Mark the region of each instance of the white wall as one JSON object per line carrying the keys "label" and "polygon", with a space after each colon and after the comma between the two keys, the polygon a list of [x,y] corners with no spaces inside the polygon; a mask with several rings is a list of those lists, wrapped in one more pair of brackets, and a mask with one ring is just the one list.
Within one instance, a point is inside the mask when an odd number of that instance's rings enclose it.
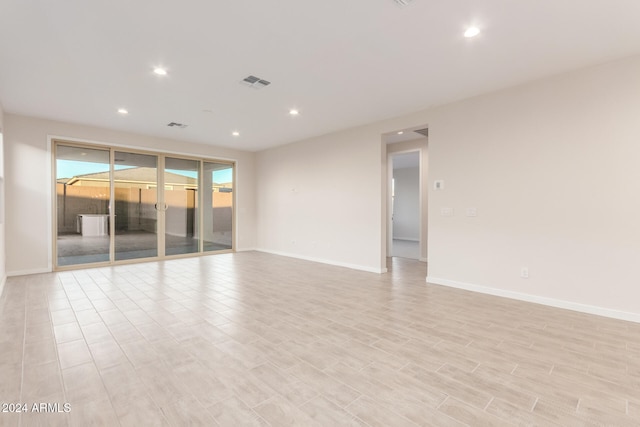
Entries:
{"label": "white wall", "polygon": [[[512,89],[446,106],[435,113],[430,121],[430,179],[444,179],[445,190],[430,192],[429,278],[433,281],[452,285],[489,287],[511,296],[533,295],[558,301],[564,301],[609,309],[602,314],[625,316],[621,312],[634,313],[640,321],[640,288],[637,267],[640,263],[640,119],[640,56],[559,76]],[[439,216],[440,207],[454,207],[455,217]],[[478,207],[478,217],[464,217],[466,207]],[[529,267],[530,279],[519,278],[521,267]]]}
{"label": "white wall", "polygon": [[381,190],[383,165],[386,169],[386,153],[381,143],[380,134],[374,135],[378,143],[372,143],[370,134],[355,130],[312,139],[298,143],[264,151],[257,154],[257,190],[258,246],[260,250],[373,271],[383,271],[380,229],[383,219]]}
{"label": "white wall", "polygon": [[255,245],[255,234],[254,153],[138,135],[92,127],[9,114],[4,115],[4,138],[6,158],[6,232],[7,258],[6,268],[9,275],[50,271],[52,243],[51,230],[51,170],[52,160],[47,136],[67,137],[83,141],[127,146],[136,148],[185,154],[237,161],[237,176],[236,195],[238,226],[237,250],[253,249]]}
{"label": "white wall", "polygon": [[394,169],[393,174],[394,181],[393,232],[393,238],[404,240],[419,241],[420,235],[420,171],[419,167],[410,167],[406,168]]}
{"label": "white wall", "polygon": [[0,298],[2,297],[2,293],[6,279],[6,265],[5,260],[6,260],[5,227],[5,193],[4,150],[4,113],[1,103],[0,106]]}
{"label": "white wall", "polygon": [[[640,166],[640,56],[573,72],[452,104],[258,153],[258,247],[298,256],[383,270],[386,241],[386,168],[380,166],[380,153],[386,161],[386,147],[382,147],[381,134],[424,124],[429,126],[429,189],[435,179],[445,180],[445,190],[429,192],[429,280],[437,282],[640,321],[640,290],[636,265],[640,264]],[[454,217],[440,217],[441,207],[455,208]],[[478,217],[464,216],[467,207],[477,207]],[[521,267],[529,267],[530,279],[519,278]]]}

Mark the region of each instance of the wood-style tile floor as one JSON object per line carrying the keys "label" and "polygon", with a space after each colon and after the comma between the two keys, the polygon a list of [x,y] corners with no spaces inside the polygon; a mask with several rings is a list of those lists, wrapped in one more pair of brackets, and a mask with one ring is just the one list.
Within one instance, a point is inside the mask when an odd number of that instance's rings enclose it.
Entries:
{"label": "wood-style tile floor", "polygon": [[[27,412],[0,412],[0,425],[149,426],[157,425],[390,426],[534,425],[547,426],[640,426],[640,325],[426,284],[426,266],[416,261],[393,259],[390,273],[379,275],[260,253],[248,252],[170,261],[9,278],[0,305],[0,401],[4,404],[27,404]],[[49,403],[48,412],[33,412],[33,404]]]}

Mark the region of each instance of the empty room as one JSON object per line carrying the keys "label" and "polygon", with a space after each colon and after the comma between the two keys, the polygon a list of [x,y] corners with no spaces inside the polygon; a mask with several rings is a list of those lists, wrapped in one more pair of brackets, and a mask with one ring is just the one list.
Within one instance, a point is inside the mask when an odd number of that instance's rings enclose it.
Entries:
{"label": "empty room", "polygon": [[184,2],[114,1],[106,2],[0,0],[0,426],[512,426],[640,426],[640,136],[640,3],[635,0],[498,1],[405,0]]}

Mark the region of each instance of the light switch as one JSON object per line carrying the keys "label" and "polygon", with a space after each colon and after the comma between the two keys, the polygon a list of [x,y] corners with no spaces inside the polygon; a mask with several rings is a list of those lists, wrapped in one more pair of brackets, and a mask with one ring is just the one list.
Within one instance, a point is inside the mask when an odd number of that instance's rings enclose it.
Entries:
{"label": "light switch", "polygon": [[469,217],[476,217],[477,215],[477,208],[473,207],[466,209],[466,216]]}
{"label": "light switch", "polygon": [[452,208],[444,207],[442,208],[441,209],[441,216],[453,216],[454,214],[454,209]]}
{"label": "light switch", "polygon": [[440,190],[444,189],[444,181],[442,180],[435,180],[434,183],[434,190]]}

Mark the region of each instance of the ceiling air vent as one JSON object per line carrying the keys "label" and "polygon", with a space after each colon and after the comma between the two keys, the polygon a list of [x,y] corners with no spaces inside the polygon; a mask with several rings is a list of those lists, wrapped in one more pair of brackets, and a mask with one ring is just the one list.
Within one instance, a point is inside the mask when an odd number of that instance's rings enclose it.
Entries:
{"label": "ceiling air vent", "polygon": [[414,0],[394,0],[395,3],[402,7],[406,6]]}
{"label": "ceiling air vent", "polygon": [[255,89],[260,89],[267,86],[271,84],[271,82],[267,81],[255,76],[251,75],[242,80],[241,83]]}
{"label": "ceiling air vent", "polygon": [[420,134],[426,137],[428,137],[428,128],[423,128],[425,129],[420,129],[413,131]]}
{"label": "ceiling air vent", "polygon": [[170,127],[175,127],[183,129],[187,127],[187,126],[188,125],[175,122],[172,122],[166,125]]}

